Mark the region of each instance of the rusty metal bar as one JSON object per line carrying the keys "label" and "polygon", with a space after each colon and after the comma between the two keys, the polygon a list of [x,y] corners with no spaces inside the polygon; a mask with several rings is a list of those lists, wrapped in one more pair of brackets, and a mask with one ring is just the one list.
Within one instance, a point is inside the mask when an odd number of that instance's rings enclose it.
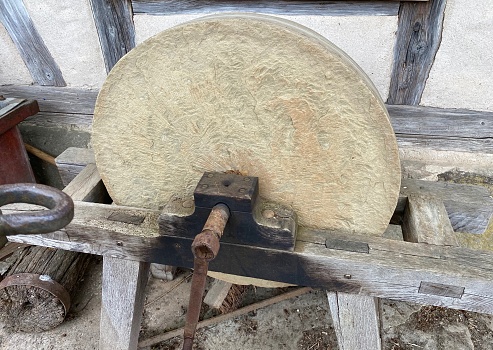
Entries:
{"label": "rusty metal bar", "polygon": [[230,215],[230,212],[227,206],[223,204],[217,204],[212,210],[203,228],[202,232],[197,235],[192,244],[192,249],[194,256],[194,271],[191,284],[191,289],[188,309],[185,322],[183,350],[191,350],[193,345],[193,341],[200,313],[201,307],[206,281],[209,261],[213,260],[217,256],[220,246],[219,241],[224,231],[225,227]]}

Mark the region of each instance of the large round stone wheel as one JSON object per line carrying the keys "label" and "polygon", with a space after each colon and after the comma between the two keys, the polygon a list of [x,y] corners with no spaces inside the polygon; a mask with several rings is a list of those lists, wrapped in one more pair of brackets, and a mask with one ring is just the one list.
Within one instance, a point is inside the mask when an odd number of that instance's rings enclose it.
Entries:
{"label": "large round stone wheel", "polygon": [[149,39],[135,48],[117,63],[108,76],[99,94],[95,110],[92,142],[99,171],[112,198],[117,204],[149,208],[160,208],[174,198],[189,198],[204,171],[236,171],[260,178],[260,195],[268,200],[291,206],[296,212],[301,225],[375,235],[382,235],[396,206],[400,185],[400,167],[396,142],[384,104],[370,80],[350,58],[326,39],[308,29],[289,21],[267,16],[248,14],[231,14],[207,17],[171,28]]}

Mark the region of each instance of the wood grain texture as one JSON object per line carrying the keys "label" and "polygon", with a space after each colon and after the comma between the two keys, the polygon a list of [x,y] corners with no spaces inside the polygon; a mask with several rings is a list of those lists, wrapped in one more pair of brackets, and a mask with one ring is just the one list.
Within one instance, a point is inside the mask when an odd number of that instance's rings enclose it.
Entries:
{"label": "wood grain texture", "polygon": [[354,349],[363,350],[381,350],[382,348],[380,333],[380,316],[378,304],[378,299],[372,297],[334,292],[327,292],[327,296],[334,328],[338,342],[338,346],[340,350],[350,350]]}
{"label": "wood grain texture", "polygon": [[[210,265],[212,270],[232,274],[302,285],[321,287],[333,291],[443,306],[493,314],[493,283],[491,279],[491,264],[493,253],[464,248],[404,242],[363,235],[350,234],[351,240],[368,244],[369,254],[328,249],[324,245],[328,232],[302,228],[299,234],[295,251],[291,252],[223,243],[219,256]],[[95,254],[149,262],[188,267],[192,266],[193,256],[190,250],[191,240],[181,240],[175,237],[167,237],[157,234],[157,211],[148,211],[141,225],[117,223],[105,219],[115,211],[132,212],[142,214],[141,210],[115,206],[77,202],[75,219],[64,230],[45,235],[19,236],[8,237],[12,241],[62,247],[78,251],[89,251]],[[465,289],[461,299],[417,292],[422,282],[440,284]],[[347,233],[331,232],[333,238],[347,239]],[[138,233],[146,225],[147,234]],[[263,261],[260,269],[257,261]],[[98,237],[97,243],[93,238]]]}
{"label": "wood grain texture", "polygon": [[60,300],[67,302],[66,308],[70,308],[70,297],[76,291],[78,283],[82,277],[86,268],[90,262],[91,256],[86,254],[43,247],[27,247],[8,271],[7,276],[14,276],[20,273],[39,275],[44,276],[59,283],[61,290],[56,293],[50,292],[36,285],[36,278],[26,284],[15,284],[0,289],[0,318],[3,324],[16,331],[31,332],[40,332],[52,329],[62,323],[68,311]]}
{"label": "wood grain texture", "polygon": [[21,56],[25,63],[35,83],[40,85],[59,86],[66,86],[62,73],[35,27],[22,0],[5,0],[0,2],[0,20],[8,32],[12,40],[17,47]]}
{"label": "wood grain texture", "polygon": [[118,259],[104,256],[103,261],[102,292],[102,300],[100,338],[99,350],[133,350],[137,348],[145,296],[145,287],[147,283],[149,272],[149,263]]}
{"label": "wood grain texture", "polygon": [[90,0],[90,2],[96,26],[107,73],[109,72],[119,59],[135,47],[135,31],[133,21],[133,17],[132,8],[130,0]]}
{"label": "wood grain texture", "polygon": [[99,91],[93,90],[87,90],[79,88],[63,88],[57,87],[18,85],[2,85],[0,88],[0,95],[7,97],[13,97],[37,100],[41,111],[46,112],[85,114],[93,114],[96,98]]}
{"label": "wood grain texture", "polygon": [[428,2],[415,3],[411,2],[401,2],[399,13],[399,18],[396,42],[394,48],[394,61],[387,103],[392,104],[418,105],[421,99],[429,73],[440,44],[446,0],[432,0]]}
{"label": "wood grain texture", "polygon": [[387,109],[391,117],[391,123],[396,134],[398,135],[403,134],[441,137],[452,137],[470,139],[493,139],[493,112],[476,111],[461,109],[447,109],[417,106],[391,105],[386,105]]}
{"label": "wood grain texture", "polygon": [[[403,179],[400,195],[397,207],[397,211],[403,211],[409,196],[431,196],[436,206],[438,205],[435,201],[441,201],[444,205],[449,219],[455,232],[473,233],[482,234],[486,229],[493,216],[493,199],[489,191],[485,187],[473,185],[463,185],[446,182],[439,182],[423,181],[408,179]],[[429,220],[434,220],[434,214],[430,214]]]}
{"label": "wood grain texture", "polygon": [[74,200],[78,200],[90,202],[96,202],[101,203],[108,199],[107,193],[99,175],[96,165],[93,163],[87,165],[64,189],[63,191],[71,196]]}
{"label": "wood grain texture", "polygon": [[66,186],[85,168],[88,164],[95,163],[93,151],[90,149],[83,148],[69,147],[57,157],[55,158],[55,162],[57,167],[63,184]]}
{"label": "wood grain texture", "polygon": [[215,280],[212,285],[207,292],[206,296],[204,298],[203,302],[207,305],[212,308],[219,309],[231,289],[232,283],[220,280]]}
{"label": "wood grain texture", "polygon": [[[99,171],[112,198],[117,204],[158,209],[174,198],[186,198],[190,196],[204,171],[221,171],[234,170],[260,178],[260,195],[268,200],[290,206],[295,210],[302,224],[320,227],[331,227],[380,234],[384,231],[394,210],[400,183],[400,167],[395,140],[384,105],[368,78],[351,60],[324,38],[292,22],[259,15],[222,15],[188,23],[163,32],[135,48],[114,67],[99,94],[95,111],[92,142]],[[358,215],[362,210],[368,215]]]}
{"label": "wood grain texture", "polygon": [[395,16],[398,12],[398,4],[394,1],[289,1],[283,0],[274,2],[261,0],[237,1],[232,0],[212,1],[207,1],[187,0],[183,1],[171,0],[133,0],[132,3],[135,14],[152,14],[159,15],[182,14],[206,14],[229,11],[240,12],[256,12],[268,14],[287,15],[316,15],[337,16],[360,15],[374,15]]}
{"label": "wood grain texture", "polygon": [[429,195],[412,194],[408,196],[407,203],[402,228],[404,239],[409,242],[442,245],[450,245],[457,246],[459,245],[447,213],[445,206],[441,200]]}

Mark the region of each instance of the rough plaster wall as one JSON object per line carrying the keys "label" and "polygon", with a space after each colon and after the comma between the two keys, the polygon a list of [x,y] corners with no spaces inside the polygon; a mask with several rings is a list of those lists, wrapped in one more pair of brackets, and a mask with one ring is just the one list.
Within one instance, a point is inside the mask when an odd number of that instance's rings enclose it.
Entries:
{"label": "rough plaster wall", "polygon": [[23,61],[9,35],[3,25],[0,23],[0,85],[5,84],[32,84],[32,79]]}
{"label": "rough plaster wall", "polygon": [[34,23],[34,24],[61,70],[64,78],[68,86],[91,88],[99,88],[106,78],[106,74],[99,42],[89,2],[85,0],[80,1],[60,0],[23,0]]}
{"label": "rough plaster wall", "polygon": [[[345,17],[337,16],[279,16],[289,20],[297,22],[321,34],[338,46],[360,65],[373,82],[383,99],[387,98],[390,81],[397,20],[397,16],[349,16]],[[136,31],[136,42],[139,43],[160,32],[176,25],[196,18],[203,17],[203,15],[175,15],[167,16],[135,15],[134,20]]]}
{"label": "rough plaster wall", "polygon": [[429,77],[422,99],[421,104],[426,106],[465,108],[479,110],[493,111],[493,76],[492,72],[493,52],[493,10],[492,1],[448,0],[446,8],[442,41]]}

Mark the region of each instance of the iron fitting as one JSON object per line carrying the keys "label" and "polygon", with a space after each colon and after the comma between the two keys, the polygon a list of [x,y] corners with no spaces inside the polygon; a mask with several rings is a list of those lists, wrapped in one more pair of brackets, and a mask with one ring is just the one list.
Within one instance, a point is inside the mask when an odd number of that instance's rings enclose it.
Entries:
{"label": "iron fitting", "polygon": [[209,230],[204,230],[196,236],[192,244],[192,251],[195,257],[195,258],[202,259],[209,261],[213,260],[217,255],[219,251],[220,245],[219,239],[217,235],[213,231]]}

